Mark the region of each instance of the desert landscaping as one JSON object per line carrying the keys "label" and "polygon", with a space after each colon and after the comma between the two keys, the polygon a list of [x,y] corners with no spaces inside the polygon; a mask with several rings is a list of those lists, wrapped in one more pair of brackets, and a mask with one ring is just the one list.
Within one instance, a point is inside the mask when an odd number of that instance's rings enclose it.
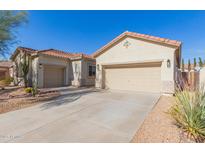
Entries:
{"label": "desert landscaping", "polygon": [[35,105],[36,105],[45,101],[47,101],[58,97],[61,94],[57,91],[44,91],[46,90],[39,91],[34,97],[30,92],[26,92],[25,88],[21,87],[5,87],[4,90],[0,90],[0,114],[11,111],[16,110],[23,109],[21,108],[29,107]]}

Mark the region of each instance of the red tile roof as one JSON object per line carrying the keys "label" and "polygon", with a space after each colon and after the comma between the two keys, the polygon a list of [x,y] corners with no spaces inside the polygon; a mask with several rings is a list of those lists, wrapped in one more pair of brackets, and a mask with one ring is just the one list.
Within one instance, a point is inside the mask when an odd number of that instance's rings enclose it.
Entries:
{"label": "red tile roof", "polygon": [[18,47],[14,53],[11,57],[11,59],[14,58],[17,53],[17,51],[22,50],[29,53],[33,54],[37,54],[39,53],[41,54],[53,56],[61,58],[70,58],[68,59],[77,58],[84,58],[93,59],[93,57],[92,56],[81,53],[76,53],[66,52],[59,50],[54,49],[38,50],[33,49],[24,47]]}
{"label": "red tile roof", "polygon": [[28,53],[31,54],[36,52],[36,50],[34,49],[23,47],[18,47],[12,55],[11,55],[10,59],[14,59],[21,49],[21,51],[24,51]]}
{"label": "red tile roof", "polygon": [[81,53],[76,53],[66,52],[58,50],[53,49],[50,49],[46,50],[41,50],[37,52],[40,53],[52,56],[63,58],[71,58],[69,59],[76,58],[88,58],[92,59],[92,56]]}
{"label": "red tile roof", "polygon": [[181,42],[180,41],[172,40],[164,38],[156,37],[157,36],[152,36],[144,34],[137,33],[133,32],[129,32],[127,31],[123,33],[118,36],[110,42],[98,50],[94,53],[93,54],[92,56],[95,57],[97,56],[102,52],[107,49],[114,44],[124,37],[127,36],[141,39],[151,41],[158,43],[161,43],[167,45],[173,46],[177,48],[179,48],[181,46]]}
{"label": "red tile roof", "polygon": [[17,49],[23,50],[27,52],[34,53],[38,50],[36,50],[31,48],[23,47],[18,47]]}
{"label": "red tile roof", "polygon": [[12,62],[10,61],[0,61],[0,67],[4,67],[9,68],[12,66]]}
{"label": "red tile roof", "polygon": [[45,50],[41,50],[36,52],[39,53],[43,54],[57,57],[62,58],[70,58],[71,55],[72,57],[72,53],[70,53],[58,50],[52,49],[49,49]]}

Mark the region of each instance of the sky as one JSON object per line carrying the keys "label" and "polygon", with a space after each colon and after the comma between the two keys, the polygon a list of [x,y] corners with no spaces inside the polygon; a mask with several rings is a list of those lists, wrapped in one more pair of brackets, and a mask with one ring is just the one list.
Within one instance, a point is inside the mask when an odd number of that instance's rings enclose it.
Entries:
{"label": "sky", "polygon": [[88,54],[92,53],[125,31],[135,32],[182,41],[182,54],[185,62],[189,59],[193,60],[194,57],[201,57],[205,60],[205,11],[28,11],[28,23],[20,27],[17,34],[19,42],[11,48],[12,53],[17,46],[27,47],[37,49],[48,49],[52,48],[72,52],[82,52]]}

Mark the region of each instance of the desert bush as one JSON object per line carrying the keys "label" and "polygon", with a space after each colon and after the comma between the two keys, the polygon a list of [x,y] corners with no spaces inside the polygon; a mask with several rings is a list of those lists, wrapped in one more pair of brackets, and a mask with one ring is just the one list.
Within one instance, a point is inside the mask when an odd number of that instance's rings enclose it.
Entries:
{"label": "desert bush", "polygon": [[11,82],[13,82],[13,78],[9,77],[4,78],[6,79],[1,79],[0,82],[0,86],[2,86],[2,87],[10,85]]}
{"label": "desert bush", "polygon": [[24,89],[26,93],[32,93],[32,87],[29,87]]}
{"label": "desert bush", "polygon": [[38,92],[37,87],[36,89],[34,85],[33,87],[29,87],[25,88],[25,92],[27,93],[31,93],[33,97],[34,96],[35,97]]}
{"label": "desert bush", "polygon": [[197,142],[204,142],[205,138],[205,93],[204,86],[201,86],[200,88],[194,91],[189,91],[188,87],[183,89],[184,90],[178,89],[177,90],[175,94],[176,98],[176,104],[175,104],[170,108],[169,112],[176,122],[179,127],[183,129],[186,133],[188,138],[193,139]]}

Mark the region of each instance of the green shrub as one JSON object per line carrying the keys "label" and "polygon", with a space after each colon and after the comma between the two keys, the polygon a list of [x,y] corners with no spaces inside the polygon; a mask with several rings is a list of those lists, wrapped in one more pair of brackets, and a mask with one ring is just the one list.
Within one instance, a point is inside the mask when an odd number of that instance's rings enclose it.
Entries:
{"label": "green shrub", "polygon": [[27,87],[29,88],[25,88],[25,92],[28,93],[32,93],[32,87]]}
{"label": "green shrub", "polygon": [[178,89],[175,96],[176,96],[176,104],[175,104],[170,108],[169,112],[171,115],[175,120],[178,126],[184,130],[187,134],[188,138],[194,139],[197,142],[204,142],[205,138],[205,95],[204,86],[202,86],[202,87],[194,91],[189,91],[187,87],[183,91],[179,89]]}

